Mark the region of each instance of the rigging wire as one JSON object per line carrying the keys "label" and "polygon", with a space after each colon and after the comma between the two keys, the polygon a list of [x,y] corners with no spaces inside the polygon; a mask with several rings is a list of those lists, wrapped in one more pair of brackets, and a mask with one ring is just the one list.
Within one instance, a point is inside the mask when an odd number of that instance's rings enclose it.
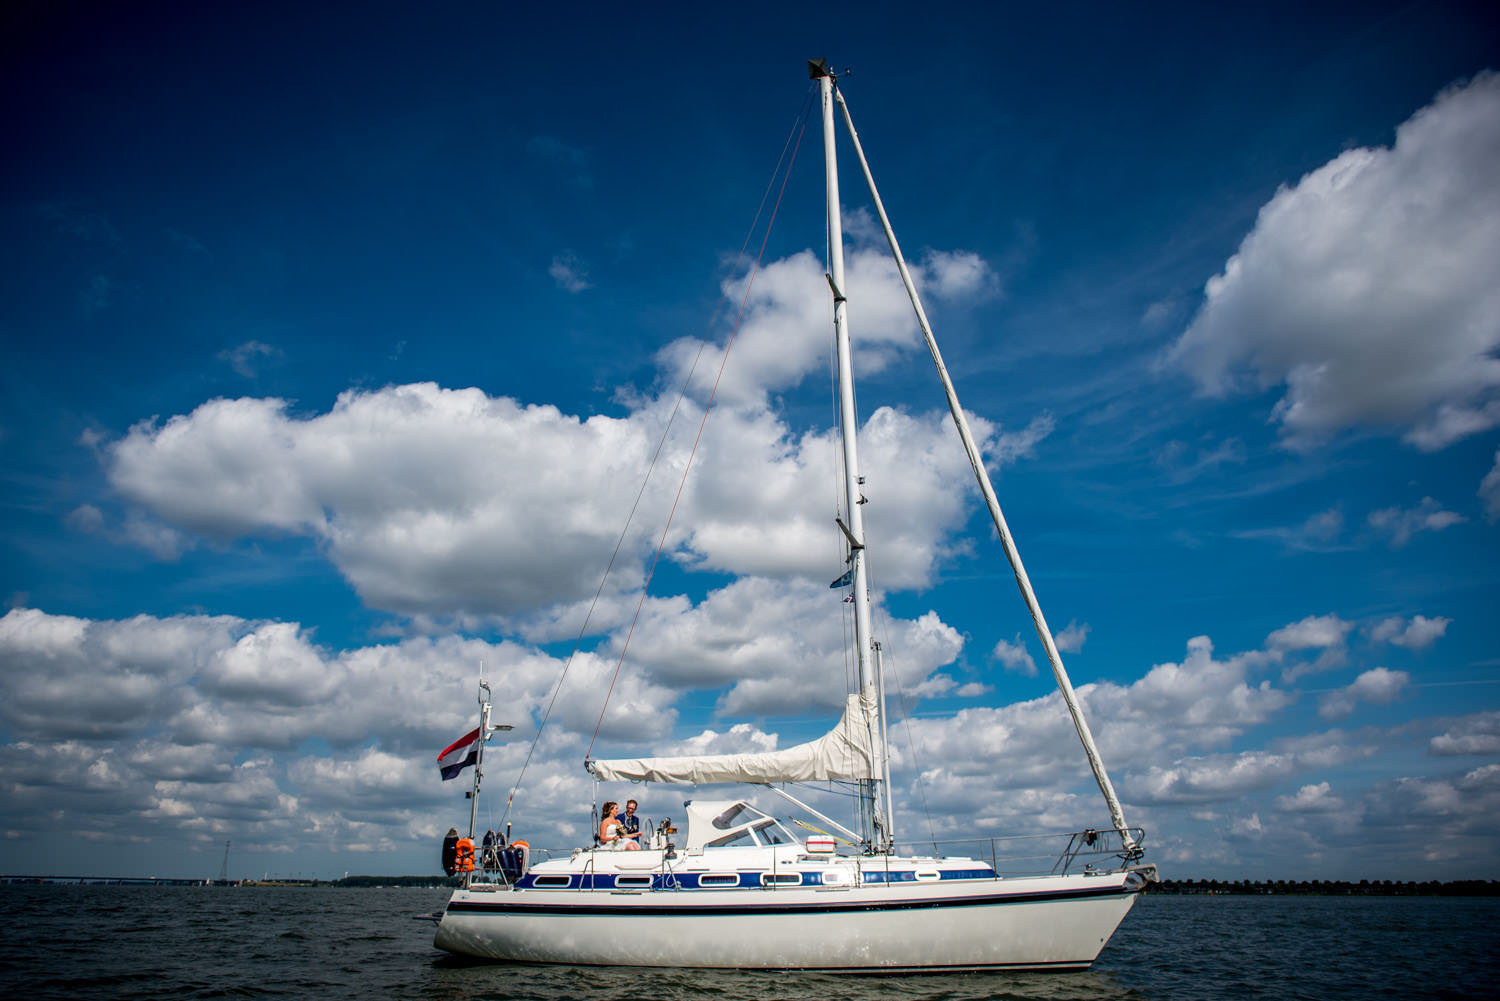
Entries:
{"label": "rigging wire", "polygon": [[[580,649],[590,621],[621,550],[631,525],[686,396],[692,380],[707,345],[707,339],[701,341],[694,359],[685,376],[672,411],[668,418],[616,543],[585,616],[578,635],[550,698],[548,704],[526,756],[508,795],[504,813],[501,818],[502,824],[509,818],[516,793],[527,770],[573,663]],[[743,260],[755,232],[777,178],[782,172],[782,165],[786,163],[786,174],[790,173],[791,163],[787,161],[789,148],[793,161],[805,127],[811,103],[811,89],[794,121],[774,169],[773,170],[741,247],[735,259],[737,263]],[[717,322],[726,300],[722,295],[717,300],[707,328],[710,332]],[[774,210],[772,219],[768,226],[766,236],[768,240],[770,224],[774,222]],[[764,255],[765,243],[763,239],[760,255]],[[783,177],[782,188],[783,193],[786,181]],[[780,200],[779,193],[776,204],[779,208]],[[757,270],[760,262],[759,256],[756,261]],[[591,739],[590,750],[594,744]],[[598,730],[596,725],[595,736]]]}
{"label": "rigging wire", "polygon": [[767,247],[805,129],[811,104],[810,98],[805,100],[802,118],[785,172],[763,236],[758,254],[747,279],[739,310],[724,349],[720,365],[702,415],[697,433],[686,463],[654,556],[617,661],[585,758],[590,757],[615,687],[647,594],[664,549],[666,540],[695,458],[708,418],[711,414],[721,380],[744,317],[752,289]]}
{"label": "rigging wire", "polygon": [[[910,716],[899,672],[891,665],[891,674],[896,683],[897,694],[902,707],[902,722],[915,768],[916,762],[916,750],[910,727]],[[935,840],[931,814],[925,794],[925,785],[919,767],[916,771],[917,789],[922,802],[923,815],[929,829],[929,836]],[[887,650],[891,649],[887,619],[881,606],[872,601],[872,609]],[[825,222],[825,271],[832,256],[832,230]],[[849,661],[850,655],[848,639],[849,621],[850,616],[845,615],[845,658],[846,686],[849,681]],[[852,387],[854,397],[853,418],[856,429],[859,424],[858,385]],[[870,559],[870,554],[867,550],[865,554],[866,577],[867,581],[875,579]],[[840,437],[847,432],[836,419],[835,423]],[[842,450],[836,449],[840,454],[838,462],[842,462]],[[854,470],[853,474],[858,478],[859,470]]]}

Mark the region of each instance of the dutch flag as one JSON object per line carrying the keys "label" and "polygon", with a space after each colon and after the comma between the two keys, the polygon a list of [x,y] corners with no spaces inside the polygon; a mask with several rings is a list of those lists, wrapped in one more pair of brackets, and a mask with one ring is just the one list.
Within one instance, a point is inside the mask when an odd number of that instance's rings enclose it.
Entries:
{"label": "dutch flag", "polygon": [[437,761],[443,781],[457,777],[464,768],[476,764],[478,758],[480,735],[480,729],[476,728],[453,743],[439,754]]}

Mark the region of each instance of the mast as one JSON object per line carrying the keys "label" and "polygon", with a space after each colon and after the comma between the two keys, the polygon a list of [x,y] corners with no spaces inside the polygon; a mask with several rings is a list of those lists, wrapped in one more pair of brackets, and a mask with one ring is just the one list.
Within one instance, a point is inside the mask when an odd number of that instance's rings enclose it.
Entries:
{"label": "mast", "polygon": [[[940,376],[950,411],[1019,588],[1047,654],[1052,670],[1116,829],[1126,850],[1139,856],[1140,850],[1128,830],[1121,807],[1033,589],[999,504],[981,455],[972,435],[881,199],[843,96],[835,90],[841,112],[872,197],[873,203],[915,313],[925,341]],[[825,80],[825,105],[828,88]]]}
{"label": "mast", "polygon": [[[829,283],[833,298],[840,420],[844,465],[847,524],[842,526],[850,546],[858,686],[861,695],[874,694],[876,676],[873,654],[869,590],[862,509],[865,500],[861,493],[856,436],[857,424],[847,312],[833,103],[835,82],[824,60],[809,63],[810,76],[819,80],[825,156],[825,175],[828,227]],[[881,780],[860,779],[859,790],[861,836],[867,845],[879,851],[889,850],[892,840],[889,817],[879,807],[877,785],[889,786],[883,736],[884,706],[877,697],[876,718],[868,721]]]}

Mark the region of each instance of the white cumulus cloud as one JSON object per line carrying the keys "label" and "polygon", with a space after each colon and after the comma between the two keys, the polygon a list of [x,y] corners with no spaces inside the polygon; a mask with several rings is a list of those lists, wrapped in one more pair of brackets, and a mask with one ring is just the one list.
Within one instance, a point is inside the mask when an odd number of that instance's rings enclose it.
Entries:
{"label": "white cumulus cloud", "polygon": [[[734,340],[731,362],[720,379],[717,366],[699,365],[692,383],[701,399],[717,381],[717,398],[741,405],[758,401],[767,393],[787,389],[812,374],[825,372],[831,332],[831,294],[822,257],[809,249],[761,267],[746,297],[746,276],[725,280],[723,290],[726,301],[746,306]],[[909,299],[884,241],[866,224],[847,227],[851,245],[846,254],[845,292],[850,301],[847,316],[851,334],[858,344],[857,374],[860,378],[883,369],[921,344],[921,337]],[[907,262],[927,308],[946,301],[973,300],[993,292],[997,282],[991,267],[978,255],[967,252],[928,251],[921,259]],[[659,352],[657,361],[671,385],[680,384],[698,356],[703,341],[690,336],[671,343]]]}
{"label": "white cumulus cloud", "polygon": [[1060,652],[1078,653],[1083,647],[1091,628],[1087,623],[1080,624],[1075,621],[1070,621],[1066,627],[1055,635],[1054,642]]}
{"label": "white cumulus cloud", "polygon": [[[344,393],[328,413],[298,417],[279,399],[214,400],[164,423],[140,423],[112,448],[109,475],[115,489],[156,516],[151,523],[173,538],[186,531],[217,539],[298,534],[319,539],[332,561],[370,605],[412,615],[458,618],[493,615],[519,626],[537,615],[555,621],[567,607],[592,596],[667,414],[655,404],[622,418],[596,416],[585,420],[481,392],[415,384]],[[683,497],[667,554],[702,569],[827,581],[841,573],[839,539],[832,515],[831,437],[814,431],[795,437],[769,412],[722,410],[712,425]],[[883,407],[872,414],[862,432],[869,532],[882,539],[879,585],[889,587],[925,586],[949,553],[945,541],[967,514],[965,494],[950,487],[969,473],[941,413],[917,417]],[[605,599],[638,587],[692,441],[675,430],[628,535]],[[1045,434],[1045,421],[1009,435],[978,419],[974,426],[995,462],[1013,461]]]}
{"label": "white cumulus cloud", "polygon": [[[773,263],[762,275],[733,358],[739,389],[722,392],[698,450],[693,450],[703,405],[690,397],[669,427],[674,398],[635,395],[621,416],[576,417],[550,407],[425,383],[346,391],[327,412],[306,414],[277,398],[214,399],[185,414],[142,421],[102,451],[111,487],[129,503],[123,535],[167,559],[205,539],[220,541],[293,535],[312,538],[368,605],[412,617],[421,624],[497,624],[540,641],[576,633],[659,443],[661,451],[596,612],[595,635],[627,617],[670,509],[677,508],[665,555],[699,570],[826,583],[841,574],[841,537],[834,526],[836,435],[824,430],[793,431],[766,403],[766,391],[798,381],[827,357],[828,290],[816,261],[808,253]],[[860,432],[867,530],[882,542],[876,584],[887,589],[930,586],[970,508],[968,495],[952,488],[972,475],[944,412],[915,415],[885,407],[873,409]],[[854,254],[850,282],[871,284],[860,335],[876,367],[917,344],[904,294],[869,251]],[[1042,414],[1023,428],[1005,431],[974,415],[972,429],[993,468],[1027,455],[1052,431],[1052,419]],[[986,285],[987,266],[972,254],[932,252],[919,278],[947,296],[972,296]],[[672,349],[666,350],[664,384],[676,385]],[[84,511],[72,520],[99,529],[103,520]],[[675,490],[691,455],[692,468],[679,501]]]}
{"label": "white cumulus cloud", "polygon": [[1443,636],[1452,620],[1441,616],[1429,617],[1418,614],[1407,620],[1399,616],[1385,618],[1375,625],[1370,632],[1371,639],[1377,642],[1387,642],[1412,650],[1423,650]]}
{"label": "white cumulus cloud", "polygon": [[1014,641],[998,640],[991,653],[991,657],[1007,670],[1034,677],[1038,673],[1036,663],[1018,633]]}
{"label": "white cumulus cloud", "polygon": [[1487,72],[1445,91],[1398,128],[1393,147],[1351,149],[1276,194],[1261,210],[1255,228],[1206,289],[1204,302],[1168,357],[1193,377],[1203,393],[1220,396],[1245,384],[1286,387],[1272,414],[1290,446],[1303,446],[1355,425],[1397,428],[1416,446],[1430,451],[1500,423],[1500,187],[1500,75]]}
{"label": "white cumulus cloud", "polygon": [[1410,680],[1409,673],[1402,671],[1393,671],[1383,667],[1377,667],[1362,673],[1349,685],[1320,697],[1318,711],[1320,716],[1330,719],[1341,719],[1351,715],[1361,701],[1376,704],[1388,704],[1400,697]]}
{"label": "white cumulus cloud", "polygon": [[1431,738],[1428,751],[1434,755],[1444,756],[1478,754],[1500,754],[1500,711],[1487,711],[1460,718],[1453,722],[1448,730]]}
{"label": "white cumulus cloud", "polygon": [[[842,592],[820,584],[784,584],[762,578],[743,578],[710,593],[694,606],[679,598],[648,602],[628,652],[632,668],[660,684],[680,689],[712,690],[728,686],[719,708],[728,717],[799,712],[815,706],[836,716],[846,692],[846,651],[852,606],[842,602]],[[963,637],[930,611],[913,620],[883,617],[891,646],[900,652],[900,660],[886,664],[911,689],[921,685],[939,668],[954,662],[963,648]],[[623,638],[623,629],[611,646],[616,649]]]}
{"label": "white cumulus cloud", "polygon": [[1294,796],[1278,796],[1275,801],[1278,810],[1289,813],[1325,813],[1344,809],[1344,803],[1339,797],[1332,795],[1330,784],[1325,781],[1320,783],[1303,785]]}
{"label": "white cumulus cloud", "polygon": [[1290,651],[1341,646],[1353,624],[1343,620],[1334,614],[1309,617],[1280,628],[1268,635],[1266,642],[1268,648],[1277,650]]}
{"label": "white cumulus cloud", "polygon": [[1330,670],[1343,664],[1347,658],[1346,637],[1355,624],[1332,614],[1318,616],[1310,616],[1273,631],[1266,639],[1266,649],[1275,656],[1285,659],[1287,655],[1309,650],[1321,651],[1313,661],[1294,660],[1282,672],[1283,681],[1289,683],[1304,675]]}
{"label": "white cumulus cloud", "polygon": [[1237,753],[1185,758],[1166,766],[1155,766],[1135,778],[1134,794],[1147,802],[1172,803],[1209,802],[1246,795],[1303,772],[1369,756],[1376,748],[1356,745],[1330,745],[1306,750],[1252,750]]}

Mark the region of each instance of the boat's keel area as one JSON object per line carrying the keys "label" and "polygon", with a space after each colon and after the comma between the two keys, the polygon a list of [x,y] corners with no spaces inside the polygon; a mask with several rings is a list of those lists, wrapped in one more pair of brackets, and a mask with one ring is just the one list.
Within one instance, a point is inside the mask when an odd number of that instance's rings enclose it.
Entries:
{"label": "boat's keel area", "polygon": [[998,878],[987,864],[968,859],[852,858],[717,858],[713,850],[663,866],[659,851],[620,853],[591,852],[537,867],[515,886],[476,884],[453,893],[433,941],[438,948],[468,956],[515,962],[890,973],[1010,969],[1081,970],[1092,964],[1146,883],[1136,872]]}

